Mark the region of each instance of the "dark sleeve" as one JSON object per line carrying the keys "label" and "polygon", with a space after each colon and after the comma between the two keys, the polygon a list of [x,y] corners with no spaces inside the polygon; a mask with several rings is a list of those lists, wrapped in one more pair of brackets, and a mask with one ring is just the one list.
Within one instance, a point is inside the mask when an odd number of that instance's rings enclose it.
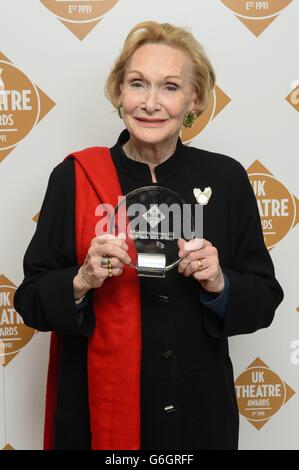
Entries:
{"label": "dark sleeve", "polygon": [[237,198],[239,202],[235,216],[237,220],[229,222],[236,225],[234,245],[234,251],[231,266],[222,266],[223,271],[229,280],[230,285],[225,312],[224,322],[206,311],[204,315],[205,324],[209,333],[216,338],[251,333],[267,327],[271,324],[276,309],[283,299],[283,291],[275,276],[273,264],[269,253],[265,245],[262,230],[256,199],[246,171],[242,166],[238,165],[237,175],[235,175],[231,203]]}
{"label": "dark sleeve", "polygon": [[94,327],[94,316],[92,308],[92,290],[87,293],[88,300],[86,309],[78,311],[75,306],[74,300],[73,279],[77,273],[79,268],[77,264],[75,246],[75,181],[73,160],[69,159],[58,165],[51,173],[36,229],[32,239],[26,251],[23,264],[24,272],[24,280],[16,291],[14,298],[14,306],[23,319],[25,324],[40,331],[55,331],[61,334],[77,336],[90,336]]}
{"label": "dark sleeve", "polygon": [[227,301],[229,292],[229,280],[223,272],[224,282],[224,286],[223,291],[219,294],[209,292],[205,291],[201,286],[200,289],[200,297],[201,303],[207,307],[219,317],[223,319],[225,314]]}

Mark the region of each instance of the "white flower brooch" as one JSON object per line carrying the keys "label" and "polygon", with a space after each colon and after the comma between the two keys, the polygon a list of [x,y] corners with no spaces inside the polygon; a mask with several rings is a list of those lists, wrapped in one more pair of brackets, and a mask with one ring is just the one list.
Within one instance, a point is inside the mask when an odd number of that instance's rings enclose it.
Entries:
{"label": "white flower brooch", "polygon": [[209,204],[208,203],[212,193],[212,191],[211,187],[206,187],[203,192],[202,190],[201,192],[200,188],[195,188],[193,189],[193,193],[198,204],[203,205]]}

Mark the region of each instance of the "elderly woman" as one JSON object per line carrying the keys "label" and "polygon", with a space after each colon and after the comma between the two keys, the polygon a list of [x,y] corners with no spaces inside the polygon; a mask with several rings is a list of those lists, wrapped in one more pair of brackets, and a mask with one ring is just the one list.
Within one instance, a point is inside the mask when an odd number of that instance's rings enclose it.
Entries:
{"label": "elderly woman", "polygon": [[[234,389],[233,372],[228,350],[228,336],[255,332],[270,325],[276,308],[282,300],[283,292],[275,277],[272,262],[264,243],[256,201],[244,167],[232,158],[183,145],[179,137],[182,126],[189,126],[207,107],[215,81],[214,71],[202,48],[189,31],[175,26],[148,21],[137,25],[131,30],[108,78],[106,92],[126,126],[113,148],[94,147],[72,154],[56,167],[51,175],[35,233],[24,257],[25,278],[15,294],[15,306],[27,325],[42,331],[52,331],[46,406],[45,449],[236,449],[238,445],[238,411]],[[100,234],[95,230],[99,219],[97,208],[101,203],[116,205],[119,196],[141,187],[155,184],[173,190],[192,206],[197,204],[192,189],[212,187],[212,194],[203,214],[204,237],[187,242],[181,238],[177,240],[180,261],[176,268],[166,272],[165,278],[139,277],[131,266],[133,253],[132,243],[121,236]]]}

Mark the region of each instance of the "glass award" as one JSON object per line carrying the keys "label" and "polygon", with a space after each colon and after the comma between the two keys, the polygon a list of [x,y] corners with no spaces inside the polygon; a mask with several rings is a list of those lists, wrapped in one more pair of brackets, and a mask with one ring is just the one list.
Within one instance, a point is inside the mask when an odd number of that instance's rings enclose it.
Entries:
{"label": "glass award", "polygon": [[182,238],[188,241],[194,238],[194,222],[190,204],[186,204],[184,200],[175,192],[167,188],[159,186],[146,186],[135,190],[122,197],[112,214],[110,220],[109,232],[118,237],[122,233],[128,244],[133,247],[133,255],[131,266],[136,268],[139,276],[156,277],[165,277],[166,272],[176,266],[180,260],[179,256],[178,239]]}

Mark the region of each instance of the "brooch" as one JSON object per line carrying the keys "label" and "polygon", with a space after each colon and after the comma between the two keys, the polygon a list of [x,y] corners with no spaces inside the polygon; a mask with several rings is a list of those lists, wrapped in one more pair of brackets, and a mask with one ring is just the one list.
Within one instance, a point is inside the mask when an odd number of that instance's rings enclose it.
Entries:
{"label": "brooch", "polygon": [[212,193],[212,191],[211,187],[206,187],[203,192],[202,190],[201,192],[200,188],[195,188],[193,189],[193,193],[198,204],[202,205],[206,205],[208,203]]}

